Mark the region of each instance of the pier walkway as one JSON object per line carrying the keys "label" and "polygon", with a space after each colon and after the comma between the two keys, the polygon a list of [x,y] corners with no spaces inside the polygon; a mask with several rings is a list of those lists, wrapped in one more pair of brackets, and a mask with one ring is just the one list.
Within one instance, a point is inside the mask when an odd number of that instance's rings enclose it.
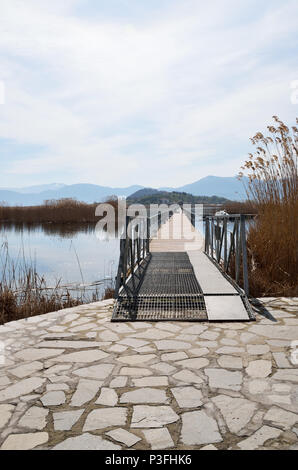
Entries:
{"label": "pier walkway", "polygon": [[[179,320],[184,321],[247,321],[254,319],[245,293],[225,275],[203,250],[205,245],[203,236],[193,225],[190,217],[180,210],[162,224],[155,235],[150,241],[148,255],[143,259],[143,263],[138,263],[134,271],[135,279],[131,275],[124,279],[123,285],[119,292],[112,321],[138,320],[145,321]],[[138,280],[138,285],[134,290],[132,284]]]}

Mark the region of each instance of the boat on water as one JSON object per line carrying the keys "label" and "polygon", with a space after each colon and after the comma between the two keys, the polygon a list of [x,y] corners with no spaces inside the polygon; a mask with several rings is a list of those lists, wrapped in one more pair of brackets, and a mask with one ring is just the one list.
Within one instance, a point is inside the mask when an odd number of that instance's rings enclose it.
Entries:
{"label": "boat on water", "polygon": [[221,211],[217,211],[215,214],[215,216],[229,216],[229,214],[224,210],[219,210]]}

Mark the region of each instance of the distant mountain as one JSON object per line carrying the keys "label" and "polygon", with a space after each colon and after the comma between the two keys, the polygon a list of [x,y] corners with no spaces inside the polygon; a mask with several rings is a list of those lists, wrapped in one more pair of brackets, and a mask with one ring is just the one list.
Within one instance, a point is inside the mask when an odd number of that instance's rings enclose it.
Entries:
{"label": "distant mountain", "polygon": [[[123,188],[116,187],[108,187],[91,184],[81,184],[65,185],[61,183],[54,183],[49,185],[32,186],[27,188],[13,189],[6,188],[0,189],[0,202],[5,202],[11,205],[34,205],[41,204],[46,200],[52,199],[71,198],[90,203],[103,201],[110,196],[122,196],[127,197],[132,195],[138,199],[147,196],[153,195],[159,190],[152,188],[144,188],[144,186],[136,185]],[[207,176],[191,184],[175,188],[167,187],[159,188],[160,191],[177,192],[182,192],[196,196],[206,196],[210,197],[215,196],[232,200],[242,200],[246,198],[243,182],[234,177],[227,177]],[[137,196],[133,193],[141,191]]]}
{"label": "distant mountain", "polygon": [[48,190],[37,193],[32,192],[30,193],[23,193],[16,191],[4,190],[0,190],[0,202],[5,202],[11,205],[26,205],[24,206],[42,204],[45,200],[67,198],[72,198],[89,203],[97,202],[101,202],[110,196],[124,196],[126,197],[144,187],[137,185],[131,186],[124,188],[115,188],[89,184],[75,184],[73,185],[65,185],[56,190]]}
{"label": "distant mountain", "polygon": [[236,177],[227,177],[207,176],[191,184],[186,185],[178,188],[174,188],[175,191],[182,192],[180,191],[190,193],[197,196],[200,195],[212,196],[214,195],[232,200],[241,200],[246,199],[246,195],[244,187],[243,182],[248,182],[246,177],[243,181],[239,181]]}
{"label": "distant mountain", "polygon": [[[143,186],[135,185],[124,188],[120,188],[108,187],[90,184],[76,184],[72,185],[66,186],[55,192],[57,193],[54,198],[75,198],[78,200],[86,202],[96,202],[101,201],[110,196],[127,196],[133,192],[143,188]],[[47,196],[46,199],[53,198],[52,190],[46,192],[40,193],[40,195]]]}
{"label": "distant mountain", "polygon": [[51,184],[47,184],[30,186],[26,187],[16,188],[11,188],[7,187],[3,188],[0,188],[0,190],[4,190],[9,191],[26,194],[28,193],[31,194],[40,193],[44,191],[51,190],[57,190],[67,185],[60,183],[53,183]]}
{"label": "distant mountain", "polygon": [[13,190],[19,192],[26,194],[29,193],[40,193],[44,191],[53,190],[58,190],[66,186],[65,184],[61,183],[53,183],[51,184],[37,185],[26,187],[15,189]]}

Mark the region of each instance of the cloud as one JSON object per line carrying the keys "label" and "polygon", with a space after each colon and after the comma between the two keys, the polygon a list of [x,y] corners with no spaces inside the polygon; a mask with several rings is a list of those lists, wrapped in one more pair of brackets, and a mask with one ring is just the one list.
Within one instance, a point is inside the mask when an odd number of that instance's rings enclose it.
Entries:
{"label": "cloud", "polygon": [[77,0],[42,2],[35,0],[2,0],[0,24],[1,36],[0,50],[3,79],[6,85],[6,104],[0,107],[0,138],[24,145],[35,145],[41,149],[36,156],[21,159],[18,155],[5,161],[5,154],[0,155],[5,186],[8,180],[14,185],[26,174],[26,183],[49,182],[53,178],[68,183],[86,181],[100,184],[123,185],[134,183],[152,185],[181,185],[210,173],[232,174],[238,171],[245,153],[249,151],[249,137],[269,122],[273,113],[292,121],[298,110],[291,103],[290,82],[298,77],[298,68],[296,59],[298,19],[298,5],[296,1],[274,2],[241,2],[216,0],[209,4],[192,0],[182,2],[159,2],[158,12],[146,2],[140,8],[127,6],[141,3],[113,1],[122,15],[102,13],[103,2],[90,2]]}

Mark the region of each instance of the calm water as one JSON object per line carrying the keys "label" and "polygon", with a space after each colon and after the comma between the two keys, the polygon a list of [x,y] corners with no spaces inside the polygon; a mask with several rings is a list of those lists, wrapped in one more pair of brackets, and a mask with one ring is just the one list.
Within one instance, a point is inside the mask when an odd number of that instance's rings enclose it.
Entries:
{"label": "calm water", "polygon": [[[0,229],[0,248],[7,242],[10,256],[14,261],[25,258],[28,263],[34,263],[39,274],[45,277],[47,286],[54,287],[59,280],[61,285],[78,284],[89,284],[106,279],[101,286],[96,288],[102,294],[105,287],[110,286],[116,275],[119,258],[119,239],[111,238],[107,232],[95,232],[95,225],[75,225],[67,224],[63,225],[51,224],[32,226],[1,224]],[[204,224],[202,220],[196,220],[196,228],[204,235]],[[95,289],[91,288],[88,295],[92,295]],[[0,269],[2,264],[0,255]]]}
{"label": "calm water", "polygon": [[[62,284],[79,283],[87,284],[107,278],[115,278],[119,257],[119,239],[110,239],[107,233],[95,234],[95,226],[79,226],[67,225],[60,227],[54,224],[48,224],[43,226],[32,226],[0,225],[0,246],[7,242],[10,256],[14,261],[24,257],[29,264],[30,260],[35,263],[37,272],[45,277],[48,286],[54,286],[60,279]],[[105,286],[112,283],[106,282]]]}

